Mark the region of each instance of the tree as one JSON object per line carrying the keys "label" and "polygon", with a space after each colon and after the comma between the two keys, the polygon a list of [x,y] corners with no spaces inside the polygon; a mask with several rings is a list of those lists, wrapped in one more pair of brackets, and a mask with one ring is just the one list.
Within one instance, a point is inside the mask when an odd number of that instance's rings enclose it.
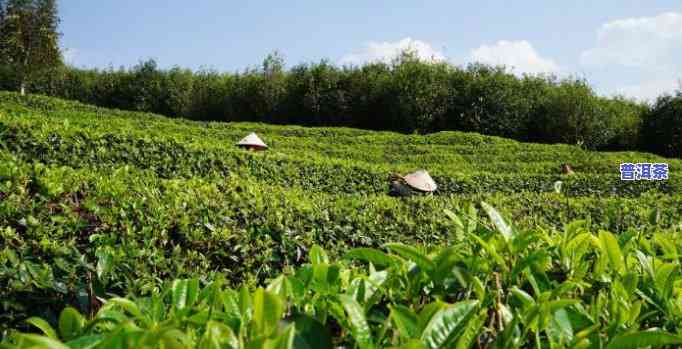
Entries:
{"label": "tree", "polygon": [[0,0],[0,26],[1,28],[4,23],[5,17],[5,5],[3,0]]}
{"label": "tree", "polygon": [[450,66],[446,62],[427,61],[420,59],[414,50],[404,50],[392,63],[392,93],[394,100],[392,111],[395,118],[390,128],[405,132],[426,132],[431,131],[433,124],[443,118],[451,102],[452,92],[448,87],[448,82],[447,78],[451,72]]}
{"label": "tree", "polygon": [[285,95],[286,89],[286,85],[284,65],[284,59],[278,51],[275,51],[268,55],[263,62],[262,69],[263,82],[260,86],[259,93],[264,105],[263,116],[268,117],[272,117],[272,115],[267,115],[275,112]]}
{"label": "tree", "polygon": [[59,23],[57,11],[56,0],[7,0],[6,4],[0,1],[0,65],[7,66],[15,72],[21,94],[25,94],[27,84],[37,76],[48,70],[62,65],[62,58],[58,43],[60,34],[57,30]]}
{"label": "tree", "polygon": [[670,157],[682,157],[682,90],[678,90],[675,95],[666,95],[659,97],[650,110],[644,117],[642,128],[642,148],[658,154]]}
{"label": "tree", "polygon": [[599,100],[592,89],[584,80],[576,79],[566,79],[548,91],[535,109],[535,113],[529,121],[529,140],[538,142],[555,143],[581,144],[590,149],[595,149],[606,145],[615,137],[615,132],[612,126],[613,120],[621,116],[610,112]]}

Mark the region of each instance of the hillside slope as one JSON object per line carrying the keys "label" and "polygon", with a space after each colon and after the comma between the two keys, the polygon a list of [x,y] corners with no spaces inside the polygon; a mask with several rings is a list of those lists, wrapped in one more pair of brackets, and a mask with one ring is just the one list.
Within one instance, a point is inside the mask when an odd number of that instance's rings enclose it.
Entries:
{"label": "hillside slope", "polygon": [[[542,192],[552,191],[554,181],[561,179],[568,194],[603,194],[635,195],[647,191],[677,193],[680,189],[677,173],[682,161],[663,158],[649,154],[629,152],[602,153],[586,151],[574,146],[521,143],[501,138],[456,132],[443,132],[425,136],[336,128],[310,128],[244,123],[207,123],[165,118],[149,114],[115,111],[44,97],[20,98],[12,93],[1,93],[0,98],[4,142],[10,145],[13,153],[50,163],[74,166],[120,164],[135,164],[139,167],[153,167],[162,178],[205,175],[209,172],[229,170],[274,184],[281,183],[279,173],[285,173],[289,180],[317,177],[322,181],[339,185],[325,185],[321,183],[297,183],[304,188],[318,191],[380,193],[385,192],[385,179],[390,171],[408,172],[422,167],[428,169],[441,185],[440,194],[457,193],[517,192],[521,191]],[[665,182],[620,182],[619,165],[624,162],[667,162],[670,167],[671,179]],[[250,131],[258,132],[272,147],[267,154],[246,154],[232,145]],[[150,159],[156,157],[157,163],[162,156],[173,162],[183,162],[193,168],[187,172],[164,168]],[[562,163],[572,164],[578,176],[561,177],[559,168]]]}
{"label": "hillside slope", "polygon": [[[334,258],[354,247],[377,247],[388,242],[401,242],[415,246],[442,246],[462,240],[459,224],[443,214],[445,209],[475,217],[477,202],[486,201],[499,209],[507,220],[519,227],[532,227],[553,231],[576,219],[586,220],[591,229],[607,229],[626,237],[663,231],[672,234],[680,233],[682,212],[681,160],[666,159],[648,154],[588,152],[573,146],[529,144],[474,134],[447,132],[421,136],[338,128],[310,128],[241,123],[206,123],[100,108],[38,96],[21,97],[10,93],[0,93],[0,247],[0,284],[11,286],[0,290],[0,298],[7,299],[0,320],[12,328],[28,315],[60,310],[65,302],[78,303],[86,289],[94,287],[98,293],[146,293],[156,289],[164,279],[198,276],[208,281],[221,274],[232,284],[255,284],[305,261],[312,244],[322,245]],[[388,174],[392,171],[408,172],[421,168],[428,169],[441,187],[434,196],[400,199],[387,196]],[[670,181],[620,182],[618,165],[622,162],[667,162],[670,167]],[[268,152],[252,153],[237,149],[233,144],[249,132],[255,131],[272,147]],[[570,162],[578,173],[574,176],[561,176],[558,165]],[[562,193],[553,192],[556,180],[564,182]]]}

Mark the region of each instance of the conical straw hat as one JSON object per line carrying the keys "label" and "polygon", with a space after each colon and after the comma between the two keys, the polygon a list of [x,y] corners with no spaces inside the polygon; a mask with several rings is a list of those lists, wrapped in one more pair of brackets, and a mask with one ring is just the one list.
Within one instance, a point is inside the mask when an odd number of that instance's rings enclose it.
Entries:
{"label": "conical straw hat", "polygon": [[236,144],[239,146],[248,146],[260,148],[264,149],[269,147],[254,133],[251,133],[245,137],[240,141]]}
{"label": "conical straw hat", "polygon": [[404,177],[405,182],[411,187],[417,190],[425,192],[432,192],[436,190],[437,186],[435,182],[426,170],[419,170],[415,172],[410,174],[409,174]]}

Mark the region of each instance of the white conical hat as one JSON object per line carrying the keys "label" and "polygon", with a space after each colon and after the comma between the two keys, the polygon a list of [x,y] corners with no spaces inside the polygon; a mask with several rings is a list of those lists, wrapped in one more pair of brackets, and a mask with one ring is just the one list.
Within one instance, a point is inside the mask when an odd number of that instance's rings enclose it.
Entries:
{"label": "white conical hat", "polygon": [[243,146],[250,146],[262,148],[268,148],[268,147],[255,133],[251,133],[245,137],[240,141],[236,145]]}
{"label": "white conical hat", "polygon": [[426,170],[419,170],[415,172],[407,175],[403,177],[406,183],[411,187],[420,191],[428,192],[432,192],[436,190],[437,186],[435,182]]}

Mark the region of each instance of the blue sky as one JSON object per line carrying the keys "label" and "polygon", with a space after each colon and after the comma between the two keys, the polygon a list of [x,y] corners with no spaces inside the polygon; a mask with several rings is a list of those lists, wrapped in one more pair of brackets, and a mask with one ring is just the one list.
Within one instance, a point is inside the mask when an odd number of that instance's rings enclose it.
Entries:
{"label": "blue sky", "polygon": [[155,58],[161,67],[213,68],[222,71],[237,71],[260,63],[269,52],[277,50],[282,53],[288,66],[325,58],[339,64],[391,59],[401,48],[411,47],[426,59],[448,60],[460,66],[474,61],[511,66],[514,73],[552,72],[561,76],[576,75],[585,78],[603,95],[619,94],[645,99],[676,89],[682,76],[682,4],[681,0],[504,1],[500,0],[450,1],[374,1],[348,0],[325,4],[319,1],[162,1],[158,0],[140,1],[125,0],[107,1],[61,0],[59,4],[61,18],[62,46],[70,63],[83,67],[131,66],[143,59]]}

